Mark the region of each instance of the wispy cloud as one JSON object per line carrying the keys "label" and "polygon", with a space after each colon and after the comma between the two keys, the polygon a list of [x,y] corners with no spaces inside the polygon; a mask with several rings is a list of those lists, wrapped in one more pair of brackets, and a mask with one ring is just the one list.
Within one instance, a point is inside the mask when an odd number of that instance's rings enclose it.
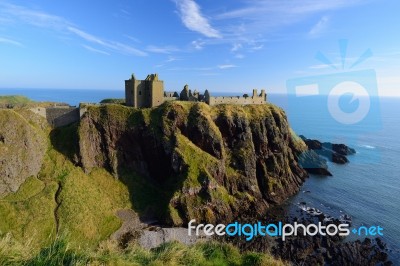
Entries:
{"label": "wispy cloud", "polygon": [[109,41],[100,39],[100,38],[83,31],[74,27],[67,27],[67,30],[75,34],[80,37],[89,42],[95,43],[102,46],[116,51],[125,54],[130,55],[141,56],[145,56],[148,54],[144,52],[131,46],[121,43],[113,41]]}
{"label": "wispy cloud", "polygon": [[195,48],[193,49],[199,50],[203,49],[203,48],[205,44],[206,43],[202,40],[195,40],[191,42],[191,45]]}
{"label": "wispy cloud", "polygon": [[16,46],[22,47],[23,46],[20,42],[6,38],[4,38],[0,37],[0,43],[6,44],[10,44]]}
{"label": "wispy cloud", "polygon": [[265,46],[263,44],[260,44],[258,45],[253,46],[252,45],[251,50],[255,51],[260,50]]}
{"label": "wispy cloud", "polygon": [[198,32],[209,38],[221,38],[222,36],[219,31],[211,26],[207,18],[202,15],[199,5],[193,0],[175,0],[177,5],[180,17],[184,25],[189,29],[193,31]]}
{"label": "wispy cloud", "polygon": [[[291,32],[291,34],[286,36],[278,31],[284,27],[308,20],[314,16],[335,10],[352,7],[364,3],[360,0],[345,0],[329,1],[299,0],[295,1],[289,0],[238,0],[235,9],[230,9],[225,7],[217,8],[213,12],[208,14],[209,18],[204,17],[200,12],[200,8],[194,0],[173,0],[177,3],[178,11],[182,21],[187,28],[201,33],[207,37],[218,37],[216,38],[205,38],[202,40],[196,40],[192,42],[192,46],[197,50],[201,50],[207,45],[213,45],[226,44],[230,45],[229,51],[235,54],[241,52],[237,57],[242,57],[248,52],[253,52],[263,49],[266,43],[274,39],[278,39],[297,38],[294,36],[304,36],[315,37],[322,33],[326,29],[329,24],[330,18],[327,16],[322,16],[321,20],[309,31],[301,32]],[[219,24],[218,30],[212,27],[210,23],[211,19]]]}
{"label": "wispy cloud", "polygon": [[240,43],[235,43],[232,45],[231,52],[235,52],[242,48],[242,44]]}
{"label": "wispy cloud", "polygon": [[104,51],[97,49],[94,48],[90,46],[86,45],[82,45],[84,48],[92,52],[101,54],[106,55],[110,55],[110,54]]}
{"label": "wispy cloud", "polygon": [[[240,0],[236,9],[220,9],[213,17],[214,21],[220,20],[225,27],[219,27],[224,36],[223,41],[229,41],[233,44],[242,43],[245,50],[247,43],[255,42],[261,44],[269,40],[283,27],[301,22],[311,17],[324,12],[351,7],[363,3],[361,0],[343,0],[329,1],[299,0],[295,1],[289,0],[260,0],[256,1],[244,0]],[[310,34],[316,35],[322,32],[329,22],[329,17],[323,17],[321,21],[315,25],[315,29],[310,30]],[[253,50],[250,44],[249,51]],[[293,33],[290,37],[293,38]]]}
{"label": "wispy cloud", "polygon": [[151,45],[146,48],[147,51],[155,53],[170,54],[174,52],[180,51],[179,50],[177,47],[173,46],[161,46],[163,47]]}
{"label": "wispy cloud", "polygon": [[317,37],[321,35],[326,29],[328,27],[329,21],[329,17],[325,16],[323,16],[311,29],[308,34],[311,37]]}
{"label": "wispy cloud", "polygon": [[164,62],[172,62],[177,61],[182,59],[176,57],[170,56],[169,56],[167,60]]}
{"label": "wispy cloud", "polygon": [[125,34],[124,36],[130,40],[136,42],[137,43],[141,43],[141,42],[138,38]]}
{"label": "wispy cloud", "polygon": [[[100,38],[82,30],[73,23],[62,17],[47,13],[40,10],[36,10],[4,2],[0,2],[0,15],[13,21],[25,23],[32,26],[54,30],[55,32],[65,34],[73,34],[86,41],[123,54],[138,56],[146,56],[147,53],[129,45],[115,41]],[[91,46],[86,45],[86,49]],[[101,50],[91,47],[94,49],[101,51]]]}
{"label": "wispy cloud", "polygon": [[[247,18],[248,20],[269,22],[271,24],[278,24],[285,23],[285,19],[289,18],[294,19],[294,16],[300,17],[318,12],[337,9],[357,4],[363,2],[360,0],[348,0],[326,1],[304,0],[295,1],[287,0],[260,0],[258,1],[246,1],[244,5],[240,8],[223,12],[216,16],[217,19],[230,19]],[[279,20],[275,20],[276,17],[283,17]]]}
{"label": "wispy cloud", "polygon": [[54,15],[38,10],[29,9],[25,7],[20,6],[11,4],[6,2],[0,2],[1,9],[0,13],[11,20],[15,21],[17,20],[34,26],[46,28],[57,29],[63,29],[68,25],[72,24],[65,19],[59,16]]}
{"label": "wispy cloud", "polygon": [[163,67],[169,63],[180,60],[181,60],[183,59],[172,56],[168,56],[168,58],[159,64],[155,65],[156,68],[160,68]]}
{"label": "wispy cloud", "polygon": [[220,69],[224,69],[235,68],[238,66],[231,64],[222,64],[224,65],[220,65],[216,66]]}
{"label": "wispy cloud", "polygon": [[80,37],[89,42],[92,42],[101,45],[106,46],[107,44],[103,41],[97,37],[95,37],[95,36],[85,32],[81,30],[74,27],[67,27],[67,30],[75,34]]}

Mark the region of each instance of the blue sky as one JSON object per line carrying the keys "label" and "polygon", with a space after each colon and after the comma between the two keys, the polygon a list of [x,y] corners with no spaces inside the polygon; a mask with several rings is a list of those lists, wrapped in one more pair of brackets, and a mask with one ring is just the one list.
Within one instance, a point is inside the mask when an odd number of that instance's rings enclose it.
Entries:
{"label": "blue sky", "polygon": [[[138,78],[145,78],[148,73],[158,73],[165,83],[167,90],[180,90],[187,82],[192,89],[220,91],[250,91],[254,88],[265,88],[269,92],[286,92],[286,81],[293,78],[315,75],[325,75],[347,70],[367,50],[373,55],[350,70],[374,69],[377,75],[379,94],[400,96],[400,28],[400,1],[346,0],[327,1],[311,0],[165,0],[65,1],[43,0],[24,1],[0,0],[0,88],[42,88],[123,89],[124,81],[133,71]],[[341,38],[348,40],[345,64],[343,68],[338,42]],[[330,67],[314,56],[320,51],[336,69]]]}

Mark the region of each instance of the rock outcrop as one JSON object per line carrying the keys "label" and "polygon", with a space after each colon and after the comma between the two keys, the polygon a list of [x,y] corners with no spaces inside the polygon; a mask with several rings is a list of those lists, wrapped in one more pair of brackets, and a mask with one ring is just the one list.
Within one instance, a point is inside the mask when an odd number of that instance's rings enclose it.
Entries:
{"label": "rock outcrop", "polygon": [[26,119],[14,110],[0,109],[0,197],[4,196],[11,192],[16,192],[22,183],[30,176],[36,176],[40,170],[45,152],[47,147],[47,140],[42,131],[36,128]]}
{"label": "rock outcrop", "polygon": [[[159,205],[147,208],[164,209],[164,213],[158,218],[161,222],[177,226],[196,218],[197,222],[229,222],[239,215],[245,213],[262,214],[269,206],[279,204],[297,191],[308,174],[297,163],[298,157],[306,148],[302,140],[293,136],[283,110],[270,104],[253,106],[223,105],[211,107],[202,103],[171,102],[154,109],[137,109],[114,105],[88,107],[87,113],[83,116],[79,129],[81,163],[86,172],[97,167],[104,167],[109,171],[129,184],[125,173],[134,173],[140,175],[140,182],[146,182],[161,189],[157,196]],[[133,195],[140,193],[132,185],[130,189]]]}
{"label": "rock outcrop", "polygon": [[315,151],[317,154],[322,156],[335,163],[340,164],[344,164],[349,162],[346,156],[349,155],[355,154],[356,152],[355,150],[349,147],[344,144],[335,144],[328,142],[321,143],[320,141],[312,139],[309,139],[303,136],[300,136],[305,143],[308,147],[311,150]]}

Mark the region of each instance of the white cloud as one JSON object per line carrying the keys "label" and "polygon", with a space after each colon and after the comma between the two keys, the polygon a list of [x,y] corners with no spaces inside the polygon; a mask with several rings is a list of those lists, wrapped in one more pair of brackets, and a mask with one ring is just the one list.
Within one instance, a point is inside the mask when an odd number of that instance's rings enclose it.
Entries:
{"label": "white cloud", "polygon": [[18,20],[34,26],[48,28],[56,29],[60,29],[64,28],[72,23],[61,17],[49,14],[45,12],[38,10],[29,9],[21,6],[11,4],[4,2],[0,3],[1,9],[0,14],[7,17],[12,21]]}
{"label": "white cloud", "polygon": [[323,16],[311,29],[308,34],[309,34],[310,37],[317,37],[321,35],[326,29],[328,27],[329,21],[329,17],[325,16]]}
{"label": "white cloud", "polygon": [[259,45],[258,45],[251,47],[251,50],[256,51],[257,50],[261,50],[264,46],[265,45],[261,44]]}
{"label": "white cloud", "polygon": [[177,47],[173,46],[165,46],[161,47],[152,45],[149,46],[145,49],[150,52],[157,53],[170,54],[170,53],[179,51],[179,49]]}
{"label": "white cloud", "polygon": [[78,29],[74,27],[67,27],[68,30],[73,33],[86,40],[87,41],[99,44],[100,45],[106,46],[107,44],[103,41],[97,37],[94,36],[90,34]]}
{"label": "white cloud", "polygon": [[139,56],[145,56],[148,54],[136,48],[116,41],[102,39],[84,31],[79,29],[78,27],[66,19],[62,17],[50,14],[39,10],[35,10],[20,6],[11,4],[4,2],[0,2],[0,15],[13,21],[22,22],[37,27],[50,29],[56,32],[65,34],[66,33],[72,33],[88,42],[94,43],[123,54]]}
{"label": "white cloud", "polygon": [[191,30],[202,34],[207,37],[214,38],[220,38],[222,37],[219,31],[212,27],[209,22],[207,18],[202,15],[199,5],[193,0],[176,0],[176,2],[181,20],[186,27]]}
{"label": "white cloud", "polygon": [[141,41],[139,39],[129,35],[125,34],[124,36],[130,40],[136,42],[137,43],[141,43]]}
{"label": "white cloud", "polygon": [[[318,12],[337,9],[357,4],[363,2],[360,0],[346,0],[326,1],[304,0],[295,1],[289,0],[260,0],[256,1],[247,1],[243,7],[234,10],[230,10],[221,13],[215,18],[222,19],[233,19],[246,18],[249,20],[254,20],[267,22],[275,24],[279,24],[284,23],[286,19],[290,18],[293,19],[292,15],[299,16],[313,14]],[[274,17],[281,17],[281,20],[275,20]]]}
{"label": "white cloud", "polygon": [[231,52],[235,52],[242,48],[242,44],[240,43],[235,43],[232,45]]}
{"label": "white cloud", "polygon": [[203,48],[205,44],[205,42],[201,40],[195,40],[191,42],[192,46],[197,50],[199,50],[203,49]]}
{"label": "white cloud", "polygon": [[[229,25],[222,28],[225,37],[231,40],[231,43],[253,40],[257,43],[265,43],[265,38],[266,34],[273,34],[283,27],[301,22],[323,12],[347,8],[364,2],[360,0],[345,0],[327,1],[305,0],[299,0],[295,1],[291,0],[245,0],[239,2],[239,8],[233,9],[228,9],[215,15],[212,19],[224,21],[223,25]],[[319,29],[322,30],[323,23],[329,22],[326,17],[320,24]],[[312,32],[317,33],[318,28]],[[285,37],[281,35],[279,38]],[[271,40],[270,36],[267,40]]]}
{"label": "white cloud", "polygon": [[104,51],[97,49],[94,48],[90,46],[86,45],[82,45],[84,48],[92,52],[93,52],[105,55],[110,55],[110,54]]}
{"label": "white cloud", "polygon": [[181,60],[181,59],[171,56],[169,56],[167,60],[164,62],[172,62],[176,61]]}
{"label": "white cloud", "polygon": [[216,66],[220,69],[226,69],[238,67],[236,65],[230,64],[224,64],[222,65],[221,65]]}
{"label": "white cloud", "polygon": [[102,46],[116,51],[125,54],[139,56],[145,56],[148,54],[131,46],[117,42],[103,40],[95,36],[81,30],[74,27],[67,27],[68,31],[69,31],[89,42],[95,43]]}
{"label": "white cloud", "polygon": [[9,44],[21,47],[23,46],[20,42],[6,38],[4,38],[0,37],[0,43]]}

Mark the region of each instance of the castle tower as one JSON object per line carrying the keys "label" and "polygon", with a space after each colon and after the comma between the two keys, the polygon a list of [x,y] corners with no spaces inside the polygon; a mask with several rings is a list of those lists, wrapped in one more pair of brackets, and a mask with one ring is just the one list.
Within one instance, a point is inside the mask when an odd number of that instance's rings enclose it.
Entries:
{"label": "castle tower", "polygon": [[130,79],[129,80],[125,80],[125,95],[126,105],[129,106],[138,107],[138,108],[145,104],[146,100],[144,96],[145,96],[145,85],[141,80],[137,80],[133,74],[132,74]]}
{"label": "castle tower", "polygon": [[150,93],[150,97],[149,102],[150,106],[148,107],[153,107],[161,105],[164,101],[164,86],[163,81],[159,80],[157,74],[150,74],[146,79],[147,85]]}
{"label": "castle tower", "polygon": [[180,94],[180,100],[183,101],[189,101],[190,95],[189,89],[187,84],[186,84]]}
{"label": "castle tower", "polygon": [[209,92],[206,88],[204,95],[204,100],[206,103],[210,105],[210,97],[211,97]]}
{"label": "castle tower", "polygon": [[130,79],[125,81],[125,98],[127,106],[132,106],[138,108],[144,108],[158,106],[164,102],[164,88],[163,81],[159,80],[157,74],[152,74],[147,76],[146,80],[137,80],[133,74]]}
{"label": "castle tower", "polygon": [[261,92],[260,97],[262,97],[262,100],[266,101],[267,100],[266,95],[266,93],[264,89],[262,89]]}

